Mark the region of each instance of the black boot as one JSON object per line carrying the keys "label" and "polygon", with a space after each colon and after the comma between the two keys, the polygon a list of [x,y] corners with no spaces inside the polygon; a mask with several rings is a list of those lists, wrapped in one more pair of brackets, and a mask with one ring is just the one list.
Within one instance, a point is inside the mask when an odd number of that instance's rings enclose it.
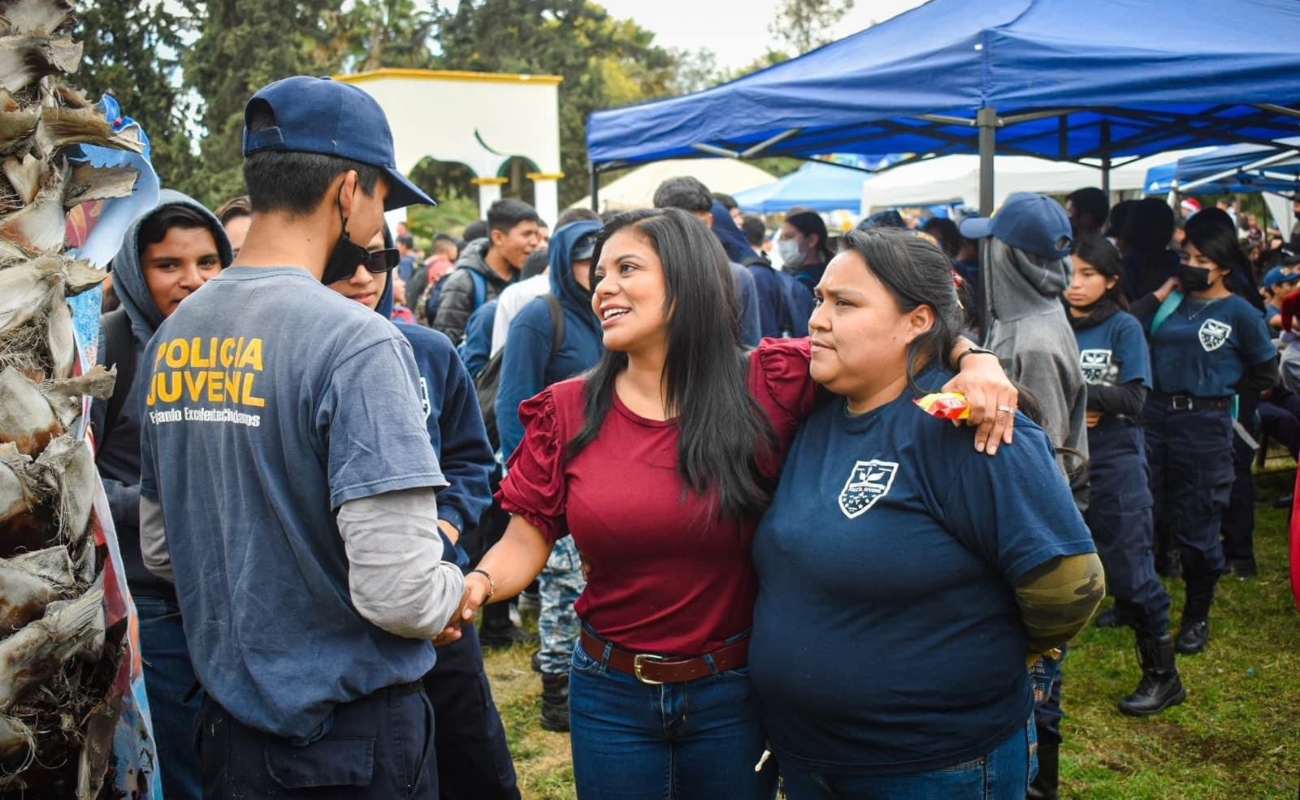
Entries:
{"label": "black boot", "polygon": [[570,731],[569,718],[569,674],[542,674],[542,707],[540,717],[541,727],[545,730],[556,732],[566,732]]}
{"label": "black boot", "polygon": [[1142,717],[1155,715],[1172,706],[1184,702],[1186,693],[1176,667],[1174,643],[1169,633],[1159,637],[1138,637],[1137,642],[1137,652],[1142,671],[1142,677],[1135,692],[1119,701],[1119,710],[1125,715]]}
{"label": "black boot", "polygon": [[539,640],[537,636],[518,627],[510,619],[508,603],[489,604],[483,608],[483,616],[479,634],[481,647],[485,649],[498,649],[510,647],[517,643],[531,644],[536,645]]}
{"label": "black boot", "polygon": [[1102,628],[1116,628],[1128,626],[1131,627],[1132,623],[1126,614],[1122,613],[1117,605],[1112,607],[1098,614],[1094,621],[1094,626]]}
{"label": "black boot", "polygon": [[1179,654],[1192,655],[1201,653],[1207,648],[1210,635],[1209,621],[1208,616],[1202,619],[1194,619],[1184,615],[1176,640],[1176,649]]}
{"label": "black boot", "polygon": [[1059,743],[1039,743],[1038,748],[1038,772],[1027,793],[1027,800],[1058,800],[1059,794]]}
{"label": "black boot", "polygon": [[1186,579],[1186,598],[1181,625],[1175,640],[1175,646],[1178,653],[1186,655],[1199,654],[1206,649],[1210,637],[1209,614],[1213,601],[1217,576],[1207,577],[1189,575]]}

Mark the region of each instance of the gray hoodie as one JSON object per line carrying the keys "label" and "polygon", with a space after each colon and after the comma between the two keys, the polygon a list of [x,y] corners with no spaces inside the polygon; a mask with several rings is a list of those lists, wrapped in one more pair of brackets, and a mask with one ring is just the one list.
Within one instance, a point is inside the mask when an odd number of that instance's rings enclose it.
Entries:
{"label": "gray hoodie", "polygon": [[1046,259],[1015,249],[993,236],[984,242],[982,252],[990,313],[984,345],[998,354],[1008,374],[1036,397],[1042,413],[1041,423],[1058,452],[1058,460],[1071,484],[1081,509],[1087,506],[1088,449],[1086,430],[1087,386],[1082,376],[1078,346],[1060,298],[1069,281],[1070,267],[1068,259]]}
{"label": "gray hoodie", "polygon": [[[131,323],[134,341],[129,351],[136,360],[136,380],[133,386],[118,385],[115,390],[127,394],[112,429],[106,429],[108,401],[94,400],[91,409],[91,423],[98,442],[96,461],[105,489],[121,549],[129,586],[134,594],[175,599],[174,587],[147,570],[143,564],[139,542],[139,510],[141,397],[137,388],[149,371],[138,364],[144,347],[163,320],[163,314],[152,299],[141,267],[138,235],[144,222],[165,207],[180,204],[191,206],[209,221],[223,268],[232,262],[231,247],[217,218],[201,204],[184,194],[171,190],[162,190],[158,205],[135,221],[125,233],[122,247],[113,259],[112,273],[115,290]],[[101,341],[98,351],[100,363],[105,362],[109,349],[106,341]],[[118,365],[120,376],[126,371]]]}

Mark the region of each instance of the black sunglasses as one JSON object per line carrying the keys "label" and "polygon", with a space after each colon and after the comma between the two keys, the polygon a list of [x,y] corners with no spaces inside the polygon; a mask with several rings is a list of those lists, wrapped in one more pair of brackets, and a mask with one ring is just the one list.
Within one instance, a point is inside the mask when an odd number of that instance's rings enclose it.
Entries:
{"label": "black sunglasses", "polygon": [[391,248],[370,252],[363,263],[367,271],[376,274],[386,273],[397,266],[400,261],[400,255],[397,249]]}

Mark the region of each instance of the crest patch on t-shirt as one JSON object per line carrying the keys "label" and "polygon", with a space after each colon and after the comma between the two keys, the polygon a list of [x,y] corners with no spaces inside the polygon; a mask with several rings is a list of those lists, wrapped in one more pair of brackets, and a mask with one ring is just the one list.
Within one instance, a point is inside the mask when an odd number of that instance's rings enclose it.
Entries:
{"label": "crest patch on t-shirt", "polygon": [[1080,352],[1082,373],[1086,383],[1091,384],[1098,384],[1105,383],[1110,375],[1112,363],[1112,350],[1086,349]]}
{"label": "crest patch on t-shirt", "polygon": [[1212,319],[1207,319],[1199,329],[1199,341],[1206,352],[1214,351],[1223,345],[1228,339],[1232,331],[1232,327],[1222,322]]}
{"label": "crest patch on t-shirt", "polygon": [[842,512],[850,519],[855,519],[870,509],[878,500],[889,492],[898,469],[898,463],[875,460],[856,462],[838,500]]}
{"label": "crest patch on t-shirt", "polygon": [[426,379],[421,375],[419,378],[422,409],[427,420],[431,415],[431,402]]}

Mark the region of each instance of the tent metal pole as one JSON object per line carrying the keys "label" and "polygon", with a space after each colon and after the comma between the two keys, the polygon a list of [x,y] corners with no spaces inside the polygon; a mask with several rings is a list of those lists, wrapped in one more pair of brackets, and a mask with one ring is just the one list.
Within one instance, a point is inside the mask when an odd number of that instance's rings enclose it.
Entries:
{"label": "tent metal pole", "polygon": [[599,167],[593,163],[590,166],[590,193],[592,210],[598,213],[600,212],[599,198],[600,180],[600,174]]}
{"label": "tent metal pole", "polygon": [[1300,154],[1300,150],[1289,149],[1259,160],[1198,179],[1186,183],[1183,188],[1189,190],[1243,173],[1252,172],[1280,162],[1286,161]]}
{"label": "tent metal pole", "polygon": [[1101,156],[1101,165],[1102,191],[1106,194],[1108,201],[1110,196],[1111,146],[1111,128],[1109,119],[1102,119],[1100,127],[1102,155]]}
{"label": "tent metal pole", "polygon": [[994,159],[996,148],[996,130],[998,123],[997,111],[992,106],[978,109],[977,117],[980,169],[979,211],[982,216],[991,216],[994,210]]}

